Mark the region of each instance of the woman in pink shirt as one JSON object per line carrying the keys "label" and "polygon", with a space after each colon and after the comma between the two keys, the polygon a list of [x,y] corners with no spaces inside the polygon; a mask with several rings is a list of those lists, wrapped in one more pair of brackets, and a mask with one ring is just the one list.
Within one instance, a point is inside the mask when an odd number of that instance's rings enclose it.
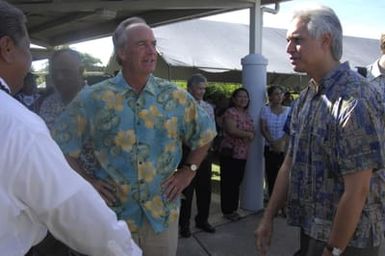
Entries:
{"label": "woman in pink shirt", "polygon": [[255,128],[252,120],[247,110],[250,102],[248,90],[242,88],[238,88],[233,93],[231,98],[229,107],[224,114],[223,123],[224,138],[220,146],[220,169],[221,205],[221,209],[224,217],[234,221],[239,219],[240,217],[237,212],[239,200],[239,188],[243,178],[250,143],[253,139],[255,134]]}

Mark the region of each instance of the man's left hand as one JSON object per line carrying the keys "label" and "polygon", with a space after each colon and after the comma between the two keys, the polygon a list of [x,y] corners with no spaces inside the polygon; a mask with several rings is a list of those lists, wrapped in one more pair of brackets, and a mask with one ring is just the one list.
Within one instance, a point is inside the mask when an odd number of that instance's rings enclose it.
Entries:
{"label": "man's left hand", "polygon": [[162,185],[163,192],[166,197],[168,201],[174,201],[191,182],[194,177],[196,173],[192,171],[185,167],[182,167],[175,172],[168,178],[166,180]]}

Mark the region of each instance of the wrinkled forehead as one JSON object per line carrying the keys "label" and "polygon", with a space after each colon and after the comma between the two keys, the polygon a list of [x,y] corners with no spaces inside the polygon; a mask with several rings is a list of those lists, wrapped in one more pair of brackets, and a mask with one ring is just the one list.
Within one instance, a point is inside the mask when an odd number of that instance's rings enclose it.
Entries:
{"label": "wrinkled forehead", "polygon": [[307,23],[303,20],[299,18],[294,18],[289,24],[287,32],[287,39],[300,37],[308,34]]}
{"label": "wrinkled forehead", "polygon": [[136,39],[141,37],[145,37],[154,38],[154,35],[152,30],[148,25],[140,23],[136,23],[138,24],[133,24],[127,27],[126,30],[126,34],[128,38],[129,39],[133,38]]}

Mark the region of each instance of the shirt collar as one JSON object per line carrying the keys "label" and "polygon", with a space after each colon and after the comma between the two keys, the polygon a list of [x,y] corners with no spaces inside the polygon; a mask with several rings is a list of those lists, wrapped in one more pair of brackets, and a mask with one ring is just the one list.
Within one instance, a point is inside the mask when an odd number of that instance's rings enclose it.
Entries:
{"label": "shirt collar", "polygon": [[379,65],[380,58],[376,60],[373,64],[369,66],[368,71],[369,71],[368,74],[368,78],[371,80],[373,80],[378,77],[382,75],[385,75],[385,74],[382,74],[380,70]]}
{"label": "shirt collar", "polygon": [[0,77],[0,83],[9,94],[11,94],[11,92],[10,88],[3,78]]}
{"label": "shirt collar", "polygon": [[321,79],[319,83],[318,83],[313,79],[312,78],[309,82],[309,87],[317,93],[326,90],[332,86],[333,86],[338,76],[340,76],[344,70],[345,71],[350,70],[350,67],[348,62],[347,61],[345,62],[340,64],[335,67],[325,75],[325,77]]}
{"label": "shirt collar", "polygon": [[[127,82],[124,78],[121,71],[113,78],[112,82],[117,85],[117,87],[123,90],[133,90],[132,88]],[[149,77],[143,90],[143,92],[147,92],[154,95],[156,94],[154,79],[153,75],[151,74]]]}

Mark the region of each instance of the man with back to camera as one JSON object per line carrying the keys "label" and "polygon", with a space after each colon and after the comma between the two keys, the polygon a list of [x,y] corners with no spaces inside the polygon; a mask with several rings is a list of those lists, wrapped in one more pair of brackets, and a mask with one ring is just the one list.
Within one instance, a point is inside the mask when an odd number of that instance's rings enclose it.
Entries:
{"label": "man with back to camera", "polygon": [[384,160],[384,119],[383,94],[378,86],[371,86],[358,74],[350,69],[348,63],[340,63],[342,52],[342,30],[340,22],[333,10],[327,7],[317,7],[297,11],[294,15],[287,34],[287,51],[295,71],[307,73],[311,78],[308,86],[301,94],[292,112],[290,127],[290,144],[288,152],[279,172],[272,196],[256,231],[256,246],[261,255],[266,255],[272,233],[273,217],[287,200],[287,219],[289,224],[301,227],[300,250],[294,255],[307,256],[327,256],[331,255],[358,256],[363,255],[367,256],[378,255],[384,231],[384,201],[385,183]]}
{"label": "man with back to camera", "polygon": [[[98,188],[99,192],[112,196],[105,196],[106,201],[118,215],[119,219],[125,220],[145,255],[171,256],[176,254],[178,235],[179,195],[195,176],[195,172],[204,158],[216,131],[208,116],[186,91],[167,81],[153,76],[157,61],[156,42],[152,29],[141,18],[133,17],[120,22],[113,35],[114,48],[121,70],[115,77],[82,90],[68,106],[55,125],[54,135],[71,165],[79,172],[84,172],[78,163],[80,149],[88,139],[92,142],[95,155],[101,167],[96,173],[96,178],[109,184],[111,188]],[[180,169],[176,170],[181,158],[182,142],[192,149]]]}
{"label": "man with back to camera", "polygon": [[[208,233],[214,233],[215,229],[208,221],[210,208],[211,198],[212,155],[210,151],[209,151],[206,157],[202,162],[195,176],[189,186],[186,187],[183,191],[184,198],[182,199],[179,219],[180,235],[186,238],[191,236],[190,225],[191,209],[194,190],[196,195],[197,213],[195,220],[196,227]],[[193,74],[187,82],[187,90],[194,98],[200,106],[204,109],[211,119],[215,127],[215,119],[213,107],[208,103],[203,100],[207,85],[207,80],[203,75],[198,73],[199,74]],[[189,148],[185,146],[183,148],[183,156],[188,155]],[[182,157],[182,165],[184,161]]]}
{"label": "man with back to camera", "polygon": [[0,131],[1,135],[0,160],[0,228],[0,249],[1,255],[14,256],[22,256],[26,254],[29,248],[43,239],[48,230],[57,238],[78,251],[85,254],[98,256],[115,255],[141,255],[141,251],[131,239],[131,235],[125,223],[117,220],[115,215],[105,204],[97,192],[74,171],[68,165],[62,153],[51,137],[47,128],[42,120],[11,96],[18,92],[22,88],[24,78],[30,69],[32,59],[29,49],[29,39],[25,24],[26,19],[22,12],[4,1],[0,1]]}

